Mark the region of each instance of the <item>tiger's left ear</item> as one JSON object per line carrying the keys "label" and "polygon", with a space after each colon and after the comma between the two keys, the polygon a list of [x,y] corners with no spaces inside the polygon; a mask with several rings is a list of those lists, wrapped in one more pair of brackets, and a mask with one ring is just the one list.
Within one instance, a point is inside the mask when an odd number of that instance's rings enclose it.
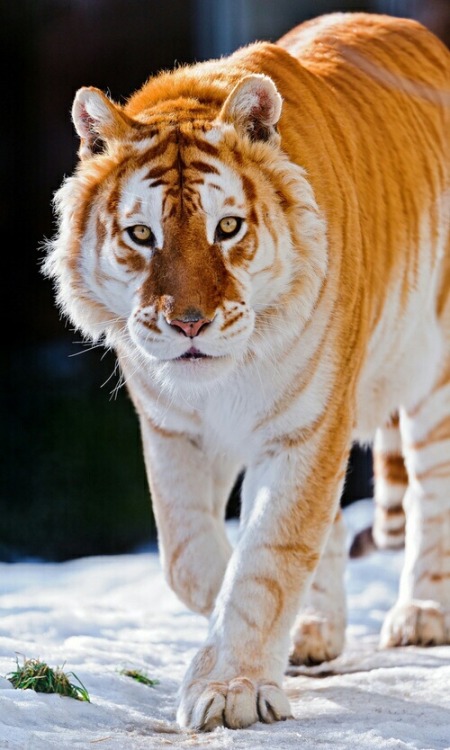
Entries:
{"label": "tiger's left ear", "polygon": [[282,99],[272,79],[265,75],[255,74],[246,77],[237,84],[226,100],[218,118],[225,122],[231,122],[241,131],[255,141],[259,140],[268,141],[276,134],[276,125],[281,115]]}
{"label": "tiger's left ear", "polygon": [[131,122],[119,108],[104,94],[99,89],[92,87],[82,87],[76,94],[72,108],[72,119],[80,141],[79,155],[81,159],[85,159],[103,151],[109,140],[126,136],[132,126]]}

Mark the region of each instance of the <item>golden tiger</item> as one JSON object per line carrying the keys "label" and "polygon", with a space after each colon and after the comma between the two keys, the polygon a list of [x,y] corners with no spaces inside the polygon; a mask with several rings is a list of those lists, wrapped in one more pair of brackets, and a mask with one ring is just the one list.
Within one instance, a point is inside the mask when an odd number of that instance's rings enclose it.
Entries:
{"label": "golden tiger", "polygon": [[[344,643],[345,603],[342,575],[346,548],[339,503],[351,442],[376,440],[378,504],[388,515],[406,511],[406,551],[398,601],[387,617],[381,633],[381,645],[450,643],[450,247],[449,242],[450,54],[441,42],[416,22],[376,15],[332,14],[299,26],[276,43],[255,43],[228,57],[158,74],[120,107],[95,88],[81,88],[73,104],[73,122],[81,140],[78,167],[56,194],[59,230],[50,247],[44,271],[54,279],[62,312],[91,340],[102,340],[115,350],[139,419],[165,574],[176,593],[192,609],[209,616],[208,638],[190,665],[182,687],[178,718],[181,725],[209,731],[218,725],[234,728],[290,717],[290,705],[281,687],[289,652],[293,662],[316,662],[337,656]],[[224,508],[236,476],[245,467],[239,541],[232,550],[224,528]]]}

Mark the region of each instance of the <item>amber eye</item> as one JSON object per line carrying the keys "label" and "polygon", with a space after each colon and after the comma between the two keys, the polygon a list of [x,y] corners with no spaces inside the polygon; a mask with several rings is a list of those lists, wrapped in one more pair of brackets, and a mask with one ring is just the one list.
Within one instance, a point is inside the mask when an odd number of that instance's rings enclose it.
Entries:
{"label": "amber eye", "polygon": [[139,224],[131,227],[128,227],[126,231],[130,237],[136,244],[148,247],[153,246],[154,242],[154,236],[150,228],[143,224]]}
{"label": "amber eye", "polygon": [[243,220],[239,217],[228,216],[221,219],[217,226],[216,231],[216,240],[219,241],[228,239],[236,235],[239,231],[242,225]]}

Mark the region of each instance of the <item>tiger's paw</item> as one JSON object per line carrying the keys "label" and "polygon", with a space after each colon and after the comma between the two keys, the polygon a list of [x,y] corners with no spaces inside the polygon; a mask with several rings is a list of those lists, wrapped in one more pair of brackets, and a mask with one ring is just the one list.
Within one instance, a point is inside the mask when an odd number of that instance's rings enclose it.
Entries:
{"label": "tiger's paw", "polygon": [[422,646],[440,645],[450,643],[450,622],[446,620],[445,612],[437,602],[414,600],[406,604],[396,604],[387,615],[382,628],[380,638],[380,647],[384,648],[413,645]]}
{"label": "tiger's paw", "polygon": [[283,691],[276,683],[270,682],[257,683],[243,676],[239,676],[227,682],[197,680],[188,684],[183,691],[177,717],[180,726],[201,731],[211,731],[220,726],[224,726],[233,729],[245,728],[258,721],[271,723],[292,717],[289,702]]}
{"label": "tiger's paw", "polygon": [[336,658],[342,652],[345,638],[345,625],[338,618],[334,621],[320,614],[305,614],[298,617],[294,628],[291,634],[292,638],[292,645],[289,657],[290,663],[296,666],[303,665],[313,665]]}

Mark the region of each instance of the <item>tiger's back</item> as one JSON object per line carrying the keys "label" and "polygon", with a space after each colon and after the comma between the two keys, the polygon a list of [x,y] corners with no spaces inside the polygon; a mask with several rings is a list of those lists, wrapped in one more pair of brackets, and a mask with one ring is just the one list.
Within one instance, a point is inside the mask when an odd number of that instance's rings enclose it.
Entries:
{"label": "tiger's back", "polygon": [[[369,273],[369,284],[381,306],[383,300],[382,289],[392,277],[402,276],[394,261],[404,252],[409,262],[411,251],[421,243],[421,218],[430,211],[434,225],[448,230],[448,196],[450,149],[450,52],[429,32],[415,21],[365,14],[333,14],[323,17],[318,23],[310,22],[287,34],[279,43],[300,60],[301,64],[326,83],[336,97],[338,106],[344,110],[330,119],[337,150],[346,143],[345,163],[352,166],[360,213],[365,268]],[[447,285],[448,277],[441,276],[441,288]],[[402,177],[401,184],[394,179],[399,172]],[[378,309],[370,321],[376,324]],[[372,267],[377,265],[382,269],[376,274]],[[319,102],[325,106],[326,94]]]}
{"label": "tiger's back", "polygon": [[[340,107],[339,117],[333,102],[333,115],[327,118],[331,125],[336,149],[344,152],[343,162],[352,170],[352,189],[356,194],[359,227],[351,226],[348,232],[341,217],[328,231],[344,234],[345,251],[355,264],[355,252],[362,261],[361,287],[364,295],[367,320],[367,359],[361,375],[358,395],[360,419],[357,435],[368,438],[381,414],[392,415],[398,403],[413,403],[428,390],[441,363],[442,348],[448,348],[446,333],[449,329],[450,249],[449,233],[450,211],[450,66],[448,50],[419,24],[409,20],[365,15],[333,14],[303,25],[280,40],[280,44],[330,88]],[[327,196],[323,195],[320,205],[326,205]],[[336,187],[330,201],[336,203]],[[327,95],[319,100],[326,107]],[[389,381],[389,393],[382,393]]]}

